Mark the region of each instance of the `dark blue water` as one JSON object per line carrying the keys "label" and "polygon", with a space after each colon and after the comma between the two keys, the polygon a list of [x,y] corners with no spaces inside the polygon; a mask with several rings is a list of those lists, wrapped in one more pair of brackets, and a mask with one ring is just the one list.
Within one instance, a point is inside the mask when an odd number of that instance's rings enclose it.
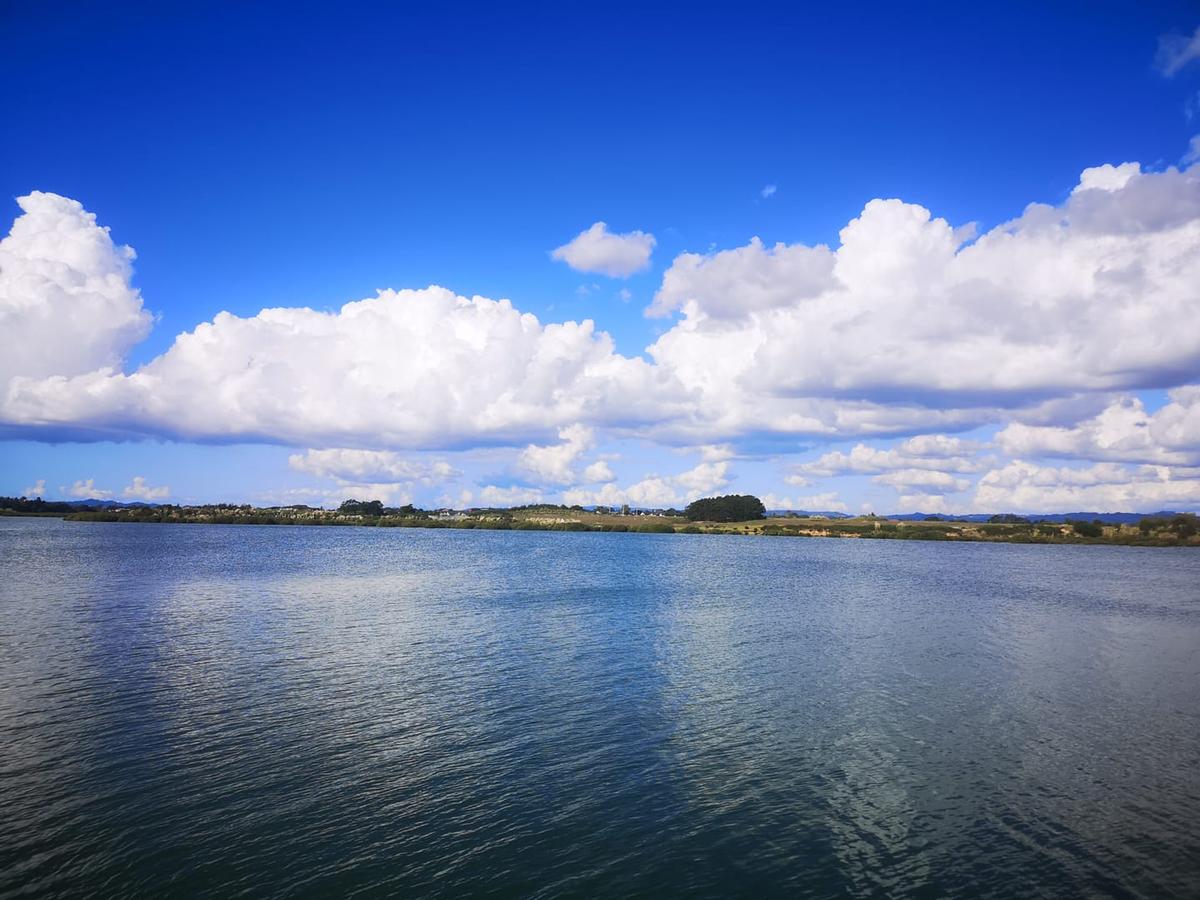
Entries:
{"label": "dark blue water", "polygon": [[1183,897],[1200,895],[1200,551],[665,535],[96,524],[0,519],[0,896],[606,896]]}

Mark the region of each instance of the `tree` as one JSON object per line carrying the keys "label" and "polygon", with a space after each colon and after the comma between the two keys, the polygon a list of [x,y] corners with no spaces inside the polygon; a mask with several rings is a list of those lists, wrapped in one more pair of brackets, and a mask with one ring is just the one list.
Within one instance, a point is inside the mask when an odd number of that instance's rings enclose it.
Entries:
{"label": "tree", "polygon": [[992,515],[987,522],[993,524],[1030,524],[1030,519],[1019,515],[1008,513]]}
{"label": "tree", "polygon": [[765,507],[758,498],[750,495],[727,495],[698,500],[688,505],[683,514],[691,521],[732,522],[755,520],[765,518]]}
{"label": "tree", "polygon": [[380,500],[366,501],[365,502],[352,499],[348,499],[339,506],[338,512],[347,515],[378,516],[383,515],[383,504]]}
{"label": "tree", "polygon": [[1192,514],[1177,514],[1170,521],[1170,527],[1180,539],[1191,537],[1197,534],[1200,527],[1196,516]]}
{"label": "tree", "polygon": [[1102,523],[1098,520],[1091,522],[1080,520],[1075,520],[1067,522],[1079,536],[1095,538],[1103,536],[1103,528]]}

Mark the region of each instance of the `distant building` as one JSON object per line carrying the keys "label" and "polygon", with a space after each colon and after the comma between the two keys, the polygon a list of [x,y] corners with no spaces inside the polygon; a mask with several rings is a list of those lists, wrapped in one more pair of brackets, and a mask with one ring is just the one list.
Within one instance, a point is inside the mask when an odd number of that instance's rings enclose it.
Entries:
{"label": "distant building", "polygon": [[623,504],[621,508],[621,515],[626,516],[630,515],[630,508],[628,504]]}

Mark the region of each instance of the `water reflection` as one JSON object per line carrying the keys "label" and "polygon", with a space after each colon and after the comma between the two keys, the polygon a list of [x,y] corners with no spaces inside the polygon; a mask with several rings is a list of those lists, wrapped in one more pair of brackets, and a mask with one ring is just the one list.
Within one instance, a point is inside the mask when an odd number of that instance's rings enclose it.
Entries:
{"label": "water reflection", "polygon": [[701,894],[790,893],[862,896],[1093,894],[1184,896],[1200,876],[1197,648],[1200,644],[1199,556],[1112,548],[957,546],[683,536],[93,525],[0,519],[0,802],[0,895],[26,886],[51,896],[102,884],[116,894],[299,893]]}

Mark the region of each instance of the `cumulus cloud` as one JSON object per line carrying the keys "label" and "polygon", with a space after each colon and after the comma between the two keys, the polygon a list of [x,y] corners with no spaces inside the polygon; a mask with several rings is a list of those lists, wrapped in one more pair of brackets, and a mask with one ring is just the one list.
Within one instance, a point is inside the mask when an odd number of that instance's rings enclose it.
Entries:
{"label": "cumulus cloud", "polygon": [[565,262],[576,271],[602,274],[612,277],[625,278],[648,267],[656,240],[654,235],[637,230],[622,234],[609,232],[605,222],[599,220],[569,242],[551,251],[552,258]]}
{"label": "cumulus cloud", "polygon": [[[803,485],[813,478],[855,474],[876,474],[900,471],[929,471],[963,473],[977,472],[987,467],[989,461],[978,456],[984,445],[978,442],[940,434],[931,434],[910,438],[887,450],[859,443],[849,453],[831,451],[812,461],[798,465],[788,477],[789,483]],[[886,485],[893,482],[882,480]]]}
{"label": "cumulus cloud", "polygon": [[[331,312],[284,306],[244,317],[223,313],[176,338],[169,350],[127,375],[118,369],[150,321],[129,281],[132,251],[118,250],[78,203],[32,194],[4,246],[3,309],[22,309],[0,364],[0,425],[6,435],[57,440],[156,437],[205,441],[267,441],[295,446],[399,451],[490,445],[544,448],[540,465],[553,466],[555,435],[572,426],[684,446],[719,445],[768,434],[823,440],[959,431],[994,422],[1069,427],[1090,399],[1106,393],[1200,382],[1200,329],[1193,327],[1200,283],[1200,169],[1148,172],[1126,163],[1088,169],[1062,205],[1032,204],[1018,218],[978,236],[900,200],[873,200],[841,232],[838,247],[762,244],[677,257],[663,279],[650,311],[675,317],[644,358],[623,356],[591,321],[544,324],[506,300],[459,296],[444,288],[382,292]],[[71,332],[86,319],[91,337]],[[937,466],[897,463],[886,470]],[[83,312],[104,307],[95,322]],[[567,467],[588,468],[580,457]]]}
{"label": "cumulus cloud", "polygon": [[710,462],[718,462],[733,458],[735,454],[733,447],[727,443],[719,444],[703,445],[695,449],[699,452],[703,461]]}
{"label": "cumulus cloud", "polygon": [[585,420],[597,425],[658,422],[680,398],[679,389],[645,362],[616,355],[610,338],[589,321],[544,325],[506,300],[460,297],[441,287],[415,291],[383,291],[375,298],[349,303],[333,313],[303,308],[272,308],[247,319],[226,313],[179,336],[168,351],[130,375],[101,370],[73,377],[13,378],[0,404],[0,420],[62,437],[103,438],[120,429],[125,435],[164,436],[186,440],[260,440],[301,445],[436,448],[480,442],[505,443]]}
{"label": "cumulus cloud", "polygon": [[795,497],[795,509],[822,512],[845,512],[849,509],[846,504],[842,502],[837,492],[826,492],[804,496]]}
{"label": "cumulus cloud", "polygon": [[35,498],[44,497],[46,489],[46,483],[45,479],[39,479],[32,485],[25,488],[22,495],[23,497],[32,499]]}
{"label": "cumulus cloud", "polygon": [[[912,430],[922,409],[990,411],[987,416],[1074,393],[1165,386],[1195,379],[1200,370],[1200,330],[1192,327],[1200,282],[1200,170],[1147,172],[1126,164],[1090,169],[1062,206],[1031,204],[1022,215],[964,244],[964,233],[922,207],[895,200],[873,200],[842,232],[838,249],[780,244],[768,252],[757,239],[737,250],[679,256],[666,273],[651,314],[680,310],[683,317],[648,350],[657,365],[725,411],[728,428],[749,427],[749,417],[761,428],[818,433],[822,424],[844,432],[854,410],[872,424],[883,418],[879,405],[898,415],[908,405]],[[826,397],[838,399],[834,415],[819,405]]]}
{"label": "cumulus cloud", "polygon": [[310,449],[302,454],[294,454],[289,457],[289,465],[293,470],[320,477],[337,479],[345,482],[372,483],[420,482],[427,484],[440,483],[461,474],[443,459],[429,462],[408,459],[392,451],[376,451],[342,448]]}
{"label": "cumulus cloud", "polygon": [[641,508],[662,508],[680,505],[710,494],[729,483],[729,461],[715,462],[702,462],[690,470],[671,476],[651,475],[625,488],[609,483],[597,490],[579,489],[564,491],[563,496],[566,504],[619,506],[625,504]]}
{"label": "cumulus cloud", "polygon": [[543,492],[537,489],[518,486],[502,487],[487,485],[480,490],[478,498],[481,505],[485,507],[507,507],[542,503],[545,499]]}
{"label": "cumulus cloud", "polygon": [[606,460],[599,460],[590,464],[584,469],[580,482],[587,484],[610,482],[617,478]]}
{"label": "cumulus cloud", "polygon": [[1191,165],[1200,162],[1200,134],[1194,136],[1190,139],[1188,148],[1181,161],[1185,165]]}
{"label": "cumulus cloud", "polygon": [[540,483],[565,485],[578,483],[581,477],[574,465],[595,443],[593,429],[576,423],[563,429],[558,433],[562,443],[547,445],[529,445],[518,455],[517,466]]}
{"label": "cumulus cloud", "polygon": [[94,483],[94,479],[90,478],[85,480],[77,480],[70,488],[59,488],[62,493],[73,498],[90,499],[110,499],[113,495],[113,491],[97,488]]}
{"label": "cumulus cloud", "polygon": [[17,200],[22,212],[0,243],[0,335],[4,341],[0,359],[0,387],[16,374],[30,377],[69,376],[119,366],[129,349],[148,334],[152,321],[137,290],[131,285],[133,249],[114,245],[107,228],[100,227],[79,202],[54,194],[36,191]]}
{"label": "cumulus cloud", "polygon": [[1041,466],[1016,459],[1003,467],[988,472],[980,480],[974,499],[974,506],[979,510],[1043,513],[1070,511],[1126,511],[1145,512],[1182,507],[1193,507],[1200,502],[1200,470],[1153,466],[1134,467],[1104,462],[1082,468]]}
{"label": "cumulus cloud", "polygon": [[1191,35],[1169,34],[1160,37],[1155,63],[1160,73],[1167,77],[1172,77],[1193,62],[1200,59],[1200,25]]}
{"label": "cumulus cloud", "polygon": [[144,477],[139,475],[134,477],[131,484],[127,485],[122,492],[122,496],[128,499],[139,500],[149,502],[164,500],[169,496],[170,492],[169,486],[151,486]]}
{"label": "cumulus cloud", "polygon": [[923,469],[900,469],[872,477],[873,482],[892,487],[903,493],[912,494],[941,494],[966,491],[971,485],[970,479],[956,477],[946,472]]}
{"label": "cumulus cloud", "polygon": [[779,244],[767,249],[758,237],[754,237],[747,246],[706,255],[687,253],[677,256],[663,278],[663,282],[647,312],[651,316],[665,316],[679,308],[694,316],[702,315],[718,319],[742,317],[753,311],[793,305],[815,296],[833,286],[834,254],[824,245],[812,246]]}
{"label": "cumulus cloud", "polygon": [[460,472],[444,460],[412,460],[392,451],[375,451],[350,448],[327,448],[323,449],[309,449],[302,454],[292,454],[289,458],[289,467],[296,471],[336,482],[336,487],[328,489],[300,489],[309,492],[324,506],[335,506],[348,499],[368,501],[378,500],[386,504],[401,505],[412,502],[414,486],[440,484],[459,476]]}
{"label": "cumulus cloud", "polygon": [[1168,392],[1169,402],[1153,414],[1147,412],[1141,399],[1129,396],[1119,398],[1096,416],[1070,427],[1035,426],[1019,423],[1009,424],[996,435],[996,444],[1009,455],[1023,457],[1048,457],[1182,465],[1200,465],[1200,385],[1188,385]]}

